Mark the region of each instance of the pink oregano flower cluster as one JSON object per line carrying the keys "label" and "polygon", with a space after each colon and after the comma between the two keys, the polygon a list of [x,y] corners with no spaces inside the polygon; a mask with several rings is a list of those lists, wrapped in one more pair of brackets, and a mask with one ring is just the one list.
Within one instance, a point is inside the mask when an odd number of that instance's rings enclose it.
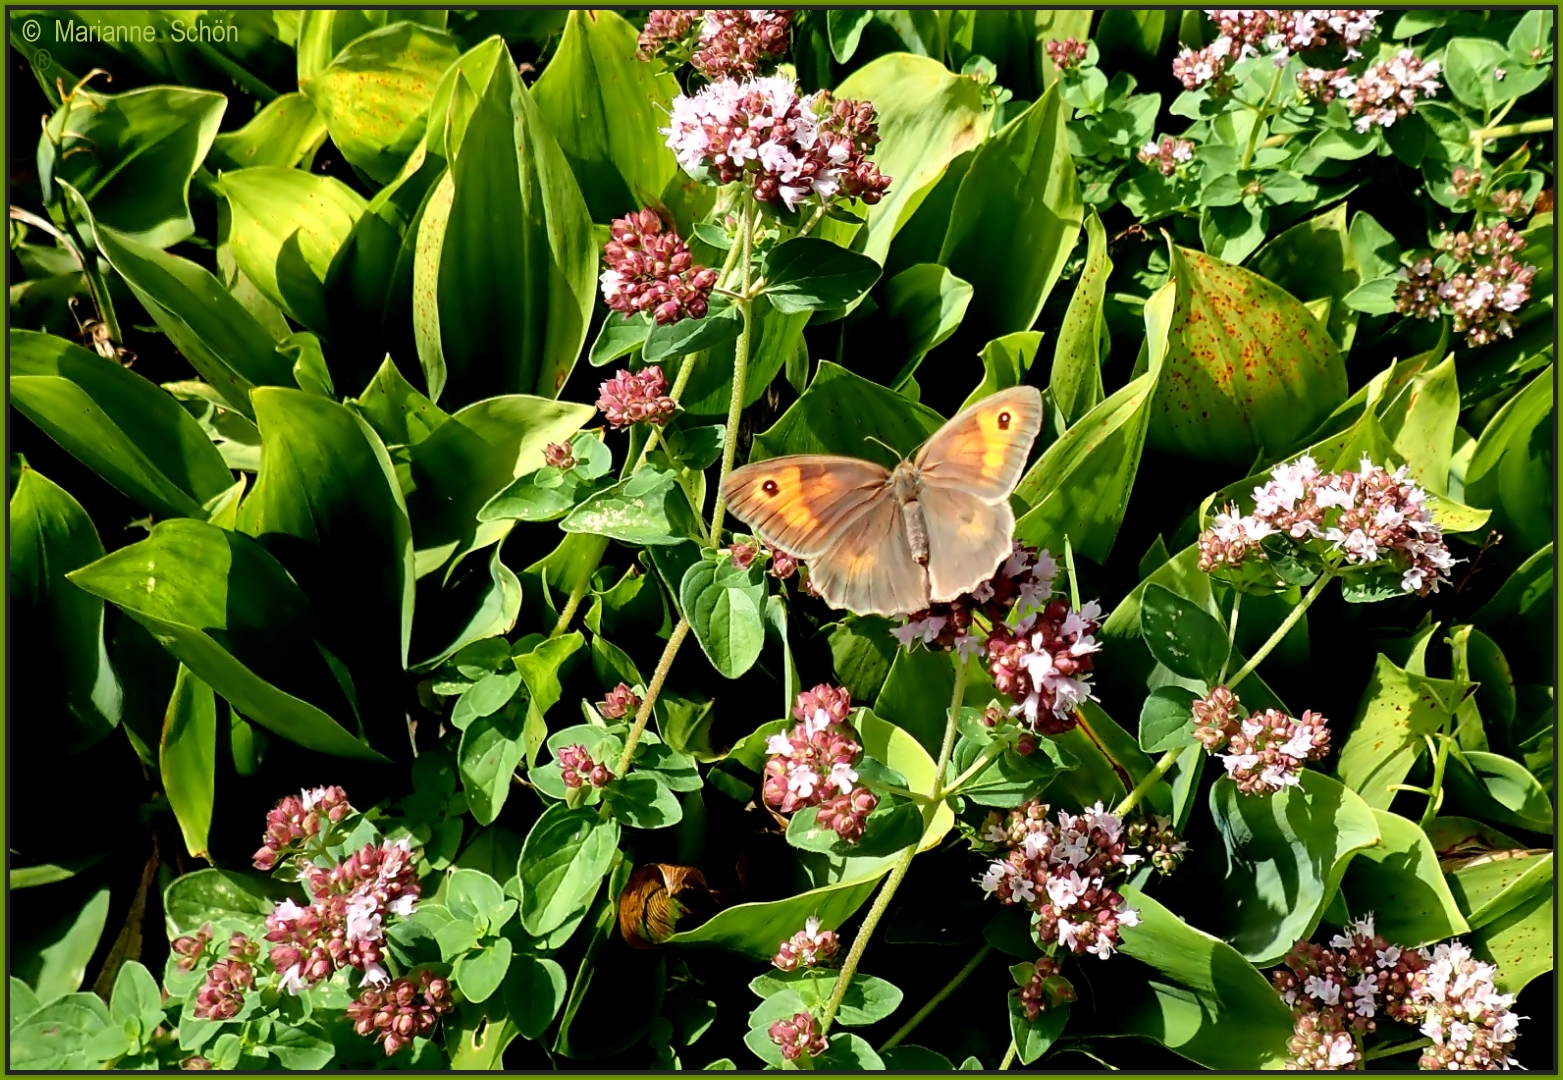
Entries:
{"label": "pink oregano flower cluster", "polygon": [[781,1048],[782,1057],[788,1061],[797,1061],[805,1056],[813,1057],[825,1052],[829,1045],[814,1016],[808,1012],[799,1012],[790,1018],[779,1020],[769,1026],[768,1033],[771,1041]]}
{"label": "pink oregano flower cluster", "polygon": [[1230,90],[1229,69],[1242,59],[1268,53],[1279,67],[1294,53],[1333,47],[1342,48],[1348,60],[1361,56],[1358,46],[1376,31],[1377,10],[1325,9],[1306,11],[1270,9],[1206,10],[1220,33],[1210,45],[1198,50],[1184,47],[1172,65],[1174,75],[1191,91],[1209,85],[1216,93]]}
{"label": "pink oregano flower cluster", "polygon": [[454,1008],[449,981],[425,969],[414,975],[395,980],[382,988],[365,988],[345,1011],[357,1034],[372,1038],[382,1046],[386,1055],[392,1056],[418,1036],[427,1037],[437,1024],[440,1016]]}
{"label": "pink oregano flower cluster", "polygon": [[1285,967],[1272,975],[1273,985],[1294,1012],[1294,1034],[1289,1043],[1288,1069],[1335,1070],[1362,1068],[1361,1038],[1385,1019],[1418,1027],[1431,1044],[1424,1049],[1418,1065],[1425,1070],[1499,1070],[1518,1065],[1510,1055],[1520,1018],[1511,1011],[1513,996],[1496,992],[1494,966],[1474,959],[1468,947],[1454,940],[1432,948],[1406,949],[1393,945],[1376,932],[1372,914],[1354,921],[1326,947],[1298,940],[1284,960]]}
{"label": "pink oregano flower cluster", "polygon": [[1032,930],[1041,946],[1108,958],[1121,942],[1120,927],[1138,925],[1139,915],[1108,882],[1122,879],[1145,855],[1130,851],[1123,819],[1107,811],[1100,802],[1076,816],[1060,809],[1055,820],[1049,818],[1049,805],[1033,800],[1004,814],[990,813],[980,839],[1006,850],[978,880],[985,892],[1006,905],[1022,905],[1033,913]]}
{"label": "pink oregano flower cluster", "polygon": [[1077,70],[1085,61],[1089,52],[1089,44],[1072,37],[1050,40],[1045,43],[1045,49],[1049,58],[1060,72],[1068,73]]}
{"label": "pink oregano flower cluster", "polygon": [[669,325],[686,318],[701,318],[707,313],[710,293],[717,283],[716,271],[694,264],[687,243],[652,210],[646,209],[612,221],[610,228],[612,239],[604,246],[603,261],[606,268],[599,279],[607,307],[626,316],[650,312],[658,325]]}
{"label": "pink oregano flower cluster", "polygon": [[1219,685],[1205,698],[1193,702],[1192,710],[1196,725],[1194,735],[1209,752],[1219,757],[1240,792],[1247,795],[1267,794],[1300,784],[1300,772],[1307,761],[1323,759],[1329,753],[1330,733],[1326,718],[1310,710],[1295,719],[1274,708],[1245,715],[1239,699],[1227,688]]}
{"label": "pink oregano flower cluster", "polygon": [[1438,261],[1425,257],[1401,271],[1403,280],[1398,284],[1395,296],[1396,310],[1414,318],[1433,320],[1450,315],[1456,332],[1465,334],[1467,345],[1475,347],[1491,343],[1500,336],[1511,337],[1518,324],[1517,313],[1530,298],[1536,267],[1513,258],[1527,246],[1523,236],[1505,221],[1489,227],[1441,234],[1435,243],[1440,253]]}
{"label": "pink oregano flower cluster", "polygon": [[284,855],[295,851],[298,845],[319,835],[323,826],[340,822],[351,810],[345,791],[335,785],[302,790],[299,796],[290,795],[281,800],[267,815],[263,846],[252,856],[255,869],[270,871]]}
{"label": "pink oregano flower cluster", "polygon": [[856,843],[863,834],[867,817],[878,805],[878,796],[858,783],[859,775],[854,767],[863,753],[855,731],[846,721],[851,709],[849,692],[845,688],[822,684],[798,695],[793,715],[800,721],[787,732],[770,736],[766,744],[769,755],[763,770],[762,796],[765,804],[786,815],[808,807],[816,807],[818,825],[832,830],[847,843]]}
{"label": "pink oregano flower cluster", "polygon": [[642,699],[626,683],[620,682],[606,694],[605,700],[597,704],[597,710],[604,719],[614,720],[634,715],[640,707]]}
{"label": "pink oregano flower cluster", "polygon": [[600,385],[597,406],[612,428],[623,428],[642,422],[658,426],[667,422],[677,411],[678,405],[668,394],[667,379],[658,365],[650,365],[636,374],[623,369]]}
{"label": "pink oregano flower cluster", "polygon": [[1269,482],[1253,490],[1254,513],[1242,516],[1235,504],[1228,505],[1199,537],[1200,568],[1207,572],[1237,568],[1250,558],[1266,559],[1261,543],[1268,537],[1281,537],[1308,555],[1337,557],[1346,567],[1361,568],[1382,564],[1399,572],[1402,591],[1426,596],[1446,581],[1455,562],[1428,505],[1428,493],[1410,479],[1406,465],[1391,473],[1364,456],[1357,471],[1321,472],[1313,458],[1304,454],[1294,462],[1275,465]]}
{"label": "pink oregano flower cluster", "polygon": [[1157,168],[1163,176],[1170,177],[1174,175],[1179,167],[1193,160],[1194,143],[1185,139],[1177,139],[1170,136],[1163,136],[1159,143],[1154,140],[1147,141],[1139,150],[1136,156],[1140,162]]}
{"label": "pink oregano flower cluster", "polygon": [[811,196],[823,202],[838,197],[859,198],[871,205],[880,200],[891,183],[866,156],[879,140],[874,106],[866,102],[833,99],[824,91],[801,97],[794,81],[773,75],[744,81],[717,80],[696,93],[674,99],[668,128],[661,129],[683,168],[694,177],[726,185],[744,178],[760,202],[782,204],[791,211]]}
{"label": "pink oregano flower cluster", "polygon": [[1015,974],[1018,983],[1023,976],[1025,980],[1020,989],[1019,998],[1028,1020],[1034,1022],[1042,1013],[1076,1000],[1076,993],[1071,982],[1061,974],[1062,963],[1053,956],[1044,956],[1036,959],[1027,972],[1021,965],[1016,965]]}
{"label": "pink oregano flower cluster", "polygon": [[1436,60],[1423,61],[1408,49],[1404,49],[1389,60],[1372,65],[1359,76],[1335,72],[1329,83],[1338,96],[1345,101],[1358,132],[1365,132],[1374,126],[1387,128],[1410,113],[1419,99],[1432,99],[1442,87],[1437,78],[1442,71]]}
{"label": "pink oregano flower cluster", "polygon": [[614,779],[611,771],[604,765],[593,760],[585,746],[577,744],[561,747],[556,755],[556,760],[560,768],[562,781],[567,788],[577,789],[585,785],[595,788],[604,788]]}
{"label": "pink oregano flower cluster", "polygon": [[723,78],[748,78],[773,68],[784,55],[790,42],[791,10],[738,10],[687,11],[683,10],[652,10],[639,37],[637,57],[644,62],[660,57],[674,66],[686,60],[702,75],[712,81]]}
{"label": "pink oregano flower cluster", "polygon": [[809,916],[804,928],[798,931],[789,939],[780,943],[776,954],[772,960],[773,966],[783,971],[790,971],[815,967],[827,963],[835,957],[839,949],[839,938],[835,932],[821,929],[820,919],[816,916]]}

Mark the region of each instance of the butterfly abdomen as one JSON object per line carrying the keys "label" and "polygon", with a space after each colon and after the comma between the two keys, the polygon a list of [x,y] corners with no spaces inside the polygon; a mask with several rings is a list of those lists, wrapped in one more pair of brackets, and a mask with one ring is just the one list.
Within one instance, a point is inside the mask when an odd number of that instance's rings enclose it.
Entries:
{"label": "butterfly abdomen", "polygon": [[914,500],[903,504],[903,509],[906,537],[911,549],[913,557],[919,565],[926,566],[929,558],[929,541],[927,525],[920,502]]}

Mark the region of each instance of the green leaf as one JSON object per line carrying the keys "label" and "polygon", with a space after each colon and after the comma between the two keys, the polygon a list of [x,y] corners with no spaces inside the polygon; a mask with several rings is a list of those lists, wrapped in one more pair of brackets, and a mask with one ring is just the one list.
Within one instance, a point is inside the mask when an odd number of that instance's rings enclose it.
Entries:
{"label": "green leaf", "polygon": [[702,649],[720,674],[729,679],[736,679],[750,668],[759,657],[765,640],[765,628],[759,612],[767,594],[763,572],[757,565],[744,572],[727,561],[708,558],[688,568],[680,584],[680,605]]}
{"label": "green leaf", "polygon": [[1393,786],[1402,783],[1426,747],[1424,736],[1433,734],[1446,722],[1469,691],[1470,685],[1413,674],[1380,653],[1338,760],[1337,776],[1375,809],[1388,810],[1396,794]]}
{"label": "green leaf", "polygon": [[945,422],[940,415],[885,387],[872,383],[830,362],[821,361],[814,379],[801,396],[768,431],[756,436],[748,459],[752,462],[786,454],[807,453],[831,453],[871,459],[892,468],[897,462],[894,454],[868,439],[869,435],[884,441],[898,454],[909,454]]}
{"label": "green leaf", "polygon": [[509,702],[522,683],[519,673],[511,671],[503,671],[482,676],[460,695],[451,716],[452,726],[465,731],[475,719],[492,715]]}
{"label": "green leaf", "polygon": [[178,659],[247,718],[309,749],[366,760],[384,760],[311,700],[351,716],[351,706],[312,634],[313,615],[308,601],[283,568],[255,540],[199,522],[177,519],[156,524],[147,540],[125,547],[70,575],[70,580],[90,593],[114,603],[148,629]]}
{"label": "green leaf", "polygon": [[657,131],[665,122],[679,88],[671,72],[659,72],[636,58],[638,30],[615,11],[573,11],[567,16],[561,41],[533,88],[538,112],[556,139],[576,178],[593,221],[602,222],[655,202],[678,172],[677,161]]}
{"label": "green leaf", "polygon": [[197,932],[204,923],[211,922],[215,939],[220,939],[233,932],[243,932],[253,937],[279,900],[296,897],[295,890],[260,873],[254,873],[205,868],[175,878],[163,892],[163,902],[167,933],[170,940]]}
{"label": "green leaf", "polygon": [[492,996],[499,988],[509,968],[512,958],[512,944],[507,938],[500,937],[477,951],[465,954],[456,960],[453,970],[453,980],[469,1002],[480,1003]]}
{"label": "green leaf", "polygon": [[[871,975],[856,974],[848,986],[840,1005],[837,1021],[846,1026],[865,1026],[886,1018],[894,1013],[903,999],[902,991],[885,980]],[[761,998],[769,998],[779,993],[792,992],[802,998],[806,1009],[817,1012],[822,1010],[834,993],[839,977],[839,972],[827,969],[807,969],[788,972],[770,970],[751,980],[748,987]]]}
{"label": "green leaf", "polygon": [[379,438],[361,417],[337,402],[301,391],[268,388],[253,392],[252,401],[264,444],[259,474],[238,515],[238,529],[255,537],[283,566],[314,604],[321,641],[349,667],[374,740],[403,738],[400,716],[386,724],[396,707],[390,699],[407,664],[413,615],[414,566],[411,528],[391,461]]}
{"label": "green leaf", "polygon": [[[1364,280],[1347,223],[1346,203],[1342,202],[1332,209],[1308,219],[1290,228],[1261,248],[1250,264],[1254,271],[1304,303],[1327,298],[1331,301],[1326,326],[1331,338],[1342,352],[1349,352],[1356,334],[1357,312],[1345,300]],[[1359,212],[1358,219],[1372,220]]]}
{"label": "green leaf", "polygon": [[88,1050],[90,1042],[111,1023],[108,1009],[97,995],[84,992],[68,994],[36,1011],[10,1033],[9,1068],[25,1070],[55,1071],[100,1069],[104,1060],[96,1057]]}
{"label": "green leaf", "polygon": [[[759,400],[788,361],[796,358],[803,347],[803,329],[812,316],[810,312],[784,314],[774,309],[768,298],[762,295],[751,302],[750,349],[744,397],[746,407]],[[736,340],[710,349],[696,365],[679,403],[686,414],[701,417],[725,417],[731,400],[731,378],[735,356]]]}
{"label": "green leaf", "polygon": [[774,309],[784,314],[843,307],[856,301],[880,278],[881,268],[873,259],[850,251],[826,240],[812,237],[799,237],[782,243],[770,251],[764,262],[765,293]]}
{"label": "green leaf", "polygon": [[77,990],[82,985],[88,964],[96,951],[105,928],[110,906],[110,890],[105,886],[93,893],[79,911],[64,911],[42,929],[31,932],[19,946],[11,964],[11,972],[31,985],[39,1000],[47,1003]]}
{"label": "green leaf", "polygon": [[1380,421],[1397,454],[1405,461],[1413,478],[1434,495],[1447,495],[1451,461],[1460,409],[1460,397],[1453,354],[1435,367],[1414,374],[1406,387],[1382,410]]}
{"label": "green leaf", "polygon": [[604,319],[587,357],[593,367],[604,366],[632,353],[643,346],[655,324],[643,315],[627,317],[611,311]]}
{"label": "green leaf", "polygon": [[1141,601],[1141,632],[1151,655],[1176,674],[1213,685],[1228,653],[1227,637],[1223,627],[1200,607],[1160,585],[1150,584],[1144,591]]}
{"label": "green leaf", "polygon": [[420,589],[440,589],[432,601],[427,597],[417,605],[423,616],[415,623],[416,636],[409,656],[415,658],[412,670],[430,670],[472,643],[508,633],[514,628],[521,609],[522,591],[519,579],[501,560],[501,547],[495,546],[486,564],[474,560],[463,563],[443,585],[432,575],[420,582]]}
{"label": "green leaf", "polygon": [[174,86],[150,86],[117,95],[101,95],[85,87],[48,120],[38,151],[39,172],[46,203],[59,197],[52,184],[62,181],[79,191],[91,206],[95,220],[133,240],[160,249],[187,239],[195,232],[188,201],[188,186],[216,136],[227,102],[222,94]]}
{"label": "green leaf", "polygon": [[143,1041],[148,1041],[155,1030],[164,1020],[162,994],[155,979],[145,966],[134,960],[127,960],[120,968],[112,989],[110,1002],[112,1019],[120,1023],[135,1020],[139,1025]]}
{"label": "green leaf", "polygon": [[1555,818],[1553,806],[1546,790],[1522,764],[1502,755],[1475,751],[1461,752],[1451,753],[1445,777],[1445,785],[1451,812],[1464,813],[1500,825],[1546,834],[1551,833]]}
{"label": "green leaf", "polygon": [[[639,342],[645,363],[653,364],[699,352],[736,340],[743,331],[742,314],[737,307],[718,301],[703,318],[683,319],[675,323],[653,326],[648,333],[642,328]],[[625,342],[632,337],[635,323],[631,322],[626,329]],[[618,316],[604,322],[605,330]]]}
{"label": "green leaf", "polygon": [[159,770],[166,796],[180,827],[187,850],[192,857],[206,858],[215,792],[217,717],[216,703],[211,688],[180,664],[173,694],[166,711],[159,750]]}
{"label": "green leaf", "polygon": [[1348,396],[1344,360],[1323,326],[1294,298],[1256,275],[1211,257],[1172,245],[1169,249],[1176,304],[1172,318],[1166,372],[1153,405],[1149,439],[1155,449],[1205,460],[1247,466],[1258,453],[1271,453],[1290,446],[1313,429]]}
{"label": "green leaf", "polygon": [[682,806],[665,779],[659,772],[637,772],[613,782],[604,792],[604,798],[610,806],[615,817],[627,826],[643,829],[659,829],[677,824],[683,817]]}
{"label": "green leaf", "polygon": [[1041,1058],[1053,1045],[1061,1034],[1069,1018],[1070,1007],[1067,1003],[1041,1012],[1035,1021],[1029,1020],[1020,999],[1018,990],[1011,990],[1008,996],[1010,1028],[1019,1061],[1027,1066]]}
{"label": "green leaf", "polygon": [[983,107],[983,91],[976,81],[953,73],[937,60],[905,52],[893,52],[876,58],[841,81],[834,93],[841,98],[874,102],[881,140],[872,156],[883,173],[895,180],[882,201],[867,209],[862,254],[884,264],[893,238],[933,190],[954,158],[978,145],[987,134],[990,114]]}
{"label": "green leaf", "polygon": [[478,522],[480,509],[517,478],[544,466],[544,450],[550,442],[568,442],[593,414],[591,406],[523,395],[510,395],[475,403],[453,414],[410,451],[409,475],[414,483],[406,504],[413,527],[420,575],[474,550],[496,543],[512,528],[509,521]]}
{"label": "green leaf", "polygon": [[1527,555],[1551,541],[1555,498],[1554,465],[1551,435],[1554,426],[1553,367],[1549,364],[1518,394],[1511,398],[1484,428],[1465,474],[1464,500],[1472,506],[1492,508],[1492,522],[1520,552]]}
{"label": "green leaf", "polygon": [[593,495],[564,518],[559,527],[566,533],[589,533],[631,544],[646,545],[678,544],[689,538],[700,538],[700,528],[676,473],[648,465],[611,488]]}
{"label": "green leaf", "polygon": [[865,1039],[853,1033],[839,1033],[829,1037],[829,1048],[816,1059],[821,1069],[833,1071],[885,1071],[884,1062]]}
{"label": "green leaf", "polygon": [[[218,191],[226,198],[232,216],[228,242],[238,266],[266,297],[304,326],[326,337],[331,333],[323,288],[333,259],[367,206],[362,197],[338,180],[292,168],[269,166],[224,173],[218,183]],[[340,327],[338,332],[349,333],[352,328]]]}
{"label": "green leaf", "polygon": [[11,335],[11,403],[79,461],[160,517],[204,517],[202,506],[233,484],[233,475],[193,417],[153,383],[109,359],[59,338],[29,330],[12,330]]}
{"label": "green leaf", "polygon": [[[1444,55],[1444,77],[1451,92],[1458,101],[1474,109],[1491,111],[1541,84],[1546,77],[1535,78],[1537,73],[1516,65],[1507,50],[1496,42],[1485,38],[1457,37],[1446,43]],[[1500,78],[1498,70],[1514,73]]]}
{"label": "green leaf", "polygon": [[101,598],[82,591],[66,580],[69,574],[102,558],[103,548],[89,515],[69,493],[24,464],[17,479],[9,510],[9,611],[26,630],[12,639],[10,658],[34,685],[28,696],[28,710],[42,739],[27,728],[12,731],[20,746],[51,755],[79,751],[100,741],[121,721],[123,696],[120,681],[111,665],[104,640],[104,608]]}
{"label": "green leaf", "polygon": [[[443,216],[427,210],[417,241],[418,256],[433,272],[419,288],[432,290],[433,305],[414,304],[414,324],[421,329],[419,351],[432,399],[464,404],[498,394],[531,393],[554,398],[562,388],[585,341],[595,290],[596,248],[591,238],[589,214],[569,165],[512,63],[495,63],[486,83],[475,85],[476,101],[448,175],[449,202]],[[505,222],[506,243],[494,243],[496,222]]]}
{"label": "green leaf", "polygon": [[1147,753],[1154,754],[1190,745],[1193,739],[1194,720],[1191,707],[1199,695],[1181,686],[1162,686],[1156,688],[1145,698],[1140,715],[1139,745]]}
{"label": "green leaf", "polygon": [[350,403],[377,433],[384,444],[406,446],[422,442],[450,417],[404,379],[391,357],[387,357],[361,395]]}
{"label": "green leaf", "polygon": [[832,659],[832,668],[838,684],[848,687],[860,700],[871,700],[878,695],[899,652],[894,639],[889,632],[889,622],[878,617],[850,616],[823,629]]}
{"label": "green leaf", "polygon": [[1233,946],[1260,967],[1276,963],[1297,940],[1310,937],[1353,856],[1379,842],[1379,828],[1370,808],[1356,793],[1318,772],[1303,770],[1300,785],[1262,796],[1241,795],[1229,777],[1221,777],[1211,789],[1210,806],[1225,849],[1220,899],[1214,906],[1211,919],[1228,931]]}
{"label": "green leaf", "polygon": [[1031,329],[1074,246],[1084,213],[1065,126],[1067,110],[1058,90],[1052,89],[978,149],[957,193],[938,261],[975,288],[975,296],[965,324],[976,340],[987,341],[1008,333]]}
{"label": "green leaf", "polygon": [[1059,552],[1067,536],[1075,551],[1099,563],[1106,562],[1124,518],[1153,411],[1153,399],[1161,377],[1174,296],[1171,284],[1158,291],[1145,305],[1149,369],[1090,410],[1046,449],[1021,480],[1015,494],[1030,509],[1018,518],[1015,539]]}
{"label": "green leaf", "polygon": [[293,385],[291,362],[275,350],[269,332],[202,266],[119,235],[106,227],[92,228],[100,252],[125,281],[170,342],[237,412],[252,417],[247,392],[257,385]]}
{"label": "green leaf", "polygon": [[[720,947],[755,959],[775,955],[777,927],[799,927],[813,914],[827,930],[838,928],[871,897],[880,879],[893,867],[896,855],[859,859],[829,860],[824,872],[815,873],[815,887],[781,900],[738,904],[721,910],[698,927],[676,933],[667,944]],[[935,762],[911,735],[865,710],[853,716],[865,754],[899,772],[913,791],[930,791],[934,780]],[[953,815],[948,806],[940,806],[924,833],[918,850],[925,851],[937,845],[953,824]],[[802,854],[805,863],[818,857]]]}
{"label": "green leaf", "polygon": [[518,870],[521,886],[521,920],[528,933],[540,937],[561,926],[590,903],[612,863],[619,838],[618,824],[589,809],[570,809],[557,804],[547,809],[530,830],[522,851]]}
{"label": "green leaf", "polygon": [[508,698],[497,711],[477,716],[469,721],[462,732],[457,754],[458,769],[471,812],[480,825],[488,825],[496,819],[509,794],[515,771],[526,757],[525,714],[520,702]]}
{"label": "green leaf", "polygon": [[1553,897],[1547,891],[1528,899],[1478,930],[1472,938],[1473,953],[1479,958],[1495,964],[1499,970],[1493,982],[1500,992],[1517,994],[1533,979],[1555,967],[1553,939],[1556,927]]}
{"label": "green leaf", "polygon": [[394,179],[423,136],[437,82],[461,51],[456,39],[445,32],[408,22],[394,22],[352,41],[318,72],[298,79],[298,88],[308,96],[323,117],[332,140],[345,159],[382,185]]}
{"label": "green leaf", "polygon": [[526,760],[529,768],[533,765],[547,732],[544,715],[561,697],[560,671],[562,666],[584,643],[584,638],[577,630],[559,636],[537,642],[524,651],[519,647],[527,642],[520,642],[513,656],[513,661],[527,687],[528,695],[525,736],[526,742]]}
{"label": "green leaf", "polygon": [[282,1068],[291,1071],[316,1071],[324,1069],[335,1055],[335,1047],[329,1039],[323,1038],[319,1028],[312,1024],[307,1026],[289,1027],[279,1027],[264,1048],[276,1060]]}
{"label": "green leaf", "polygon": [[1103,400],[1104,394],[1101,367],[1104,352],[1106,328],[1103,305],[1106,287],[1113,265],[1107,253],[1106,233],[1094,209],[1085,222],[1087,245],[1085,262],[1058,333],[1049,385],[1053,401],[1062,414],[1063,426],[1072,425]]}
{"label": "green leaf", "polygon": [[[41,1008],[42,1004],[28,984],[13,975],[8,980],[9,1029],[14,1030],[19,1023]],[[10,887],[15,888],[14,884]]]}
{"label": "green leaf", "polygon": [[855,844],[844,841],[833,830],[819,827],[816,808],[806,808],[793,814],[786,832],[788,844],[798,849],[838,856],[891,856],[903,850],[917,839],[922,827],[920,810],[912,803],[881,798],[879,805],[867,818],[865,835]]}
{"label": "green leaf", "polygon": [[1406,947],[1421,947],[1467,933],[1470,929],[1440,869],[1438,857],[1427,835],[1413,822],[1383,810],[1373,810],[1380,832],[1380,842],[1360,852],[1348,866],[1340,888],[1353,914],[1375,913],[1377,932],[1393,943]]}
{"label": "green leaf", "polygon": [[1552,852],[1526,854],[1523,850],[1507,849],[1483,853],[1456,863],[1446,870],[1448,884],[1471,928],[1479,929],[1537,896],[1551,893],[1556,858]]}
{"label": "green leaf", "polygon": [[973,295],[972,287],[939,264],[921,263],[902,271],[884,284],[881,311],[860,333],[874,344],[875,351],[900,367],[885,384],[898,388],[913,374],[927,353],[948,339],[959,326]]}
{"label": "green leaf", "polygon": [[744,1038],[744,1043],[771,1068],[780,1069],[784,1062],[780,1048],[770,1039],[768,1029],[772,1023],[786,1019],[790,1019],[798,1013],[809,1011],[807,1002],[798,990],[785,990],[769,996],[750,1014],[747,1021],[749,1029]]}
{"label": "green leaf", "polygon": [[1199,930],[1130,884],[1120,889],[1129,905],[1139,912],[1139,925],[1123,929],[1121,952],[1148,966],[1106,965],[1100,975],[1094,968],[1091,977],[1097,998],[1114,1002],[1112,1032],[1144,1036],[1207,1068],[1240,1071],[1282,1067],[1289,1054],[1286,1045],[1293,1028],[1292,1015],[1266,979],[1231,946]]}
{"label": "green leaf", "polygon": [[979,355],[984,367],[984,380],[962,405],[963,409],[998,391],[1024,384],[1040,348],[1043,334],[1035,331],[1025,331],[1002,336],[987,343]]}
{"label": "green leaf", "polygon": [[274,98],[243,127],[231,132],[220,133],[215,137],[205,162],[207,168],[217,173],[263,166],[293,167],[313,153],[326,137],[326,124],[308,97],[298,91]]}

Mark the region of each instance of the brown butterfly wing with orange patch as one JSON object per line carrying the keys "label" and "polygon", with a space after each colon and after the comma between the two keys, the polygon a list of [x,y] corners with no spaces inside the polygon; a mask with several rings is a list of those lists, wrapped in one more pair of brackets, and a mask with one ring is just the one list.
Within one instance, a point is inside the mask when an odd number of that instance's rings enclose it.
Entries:
{"label": "brown butterfly wing with orange patch", "polygon": [[811,562],[830,548],[877,495],[888,497],[889,472],[877,464],[865,460],[825,455],[793,455],[754,463],[734,471],[724,485],[723,494],[731,511],[773,546],[797,558]]}
{"label": "brown butterfly wing with orange patch", "polygon": [[867,510],[853,519],[850,525],[836,541],[809,562],[809,583],[829,605],[861,614],[896,615],[922,610],[929,605],[929,578],[923,566],[916,561],[907,533],[904,509],[887,487],[875,496]]}
{"label": "brown butterfly wing with orange patch", "polygon": [[1041,394],[1032,387],[1019,387],[993,394],[955,416],[932,437],[915,459],[923,484],[919,501],[926,523],[929,545],[928,577],[931,600],[938,602],[950,601],[988,579],[1010,552],[1014,518],[1008,500],[1019,479],[1043,418]]}

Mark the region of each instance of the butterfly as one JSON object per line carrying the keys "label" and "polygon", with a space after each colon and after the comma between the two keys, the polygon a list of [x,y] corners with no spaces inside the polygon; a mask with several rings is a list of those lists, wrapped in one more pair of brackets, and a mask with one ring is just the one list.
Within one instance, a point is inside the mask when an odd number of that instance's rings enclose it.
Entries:
{"label": "butterfly", "polygon": [[916,453],[889,471],[875,462],[842,456],[798,455],[768,459],[733,471],[722,490],[730,510],[772,546],[808,563],[812,588],[831,606],[863,614],[895,615],[917,612],[970,591],[991,576],[1011,551],[1014,519],[1009,503],[1042,422],[1043,402],[1036,388],[1018,387],[992,394],[948,420]]}

